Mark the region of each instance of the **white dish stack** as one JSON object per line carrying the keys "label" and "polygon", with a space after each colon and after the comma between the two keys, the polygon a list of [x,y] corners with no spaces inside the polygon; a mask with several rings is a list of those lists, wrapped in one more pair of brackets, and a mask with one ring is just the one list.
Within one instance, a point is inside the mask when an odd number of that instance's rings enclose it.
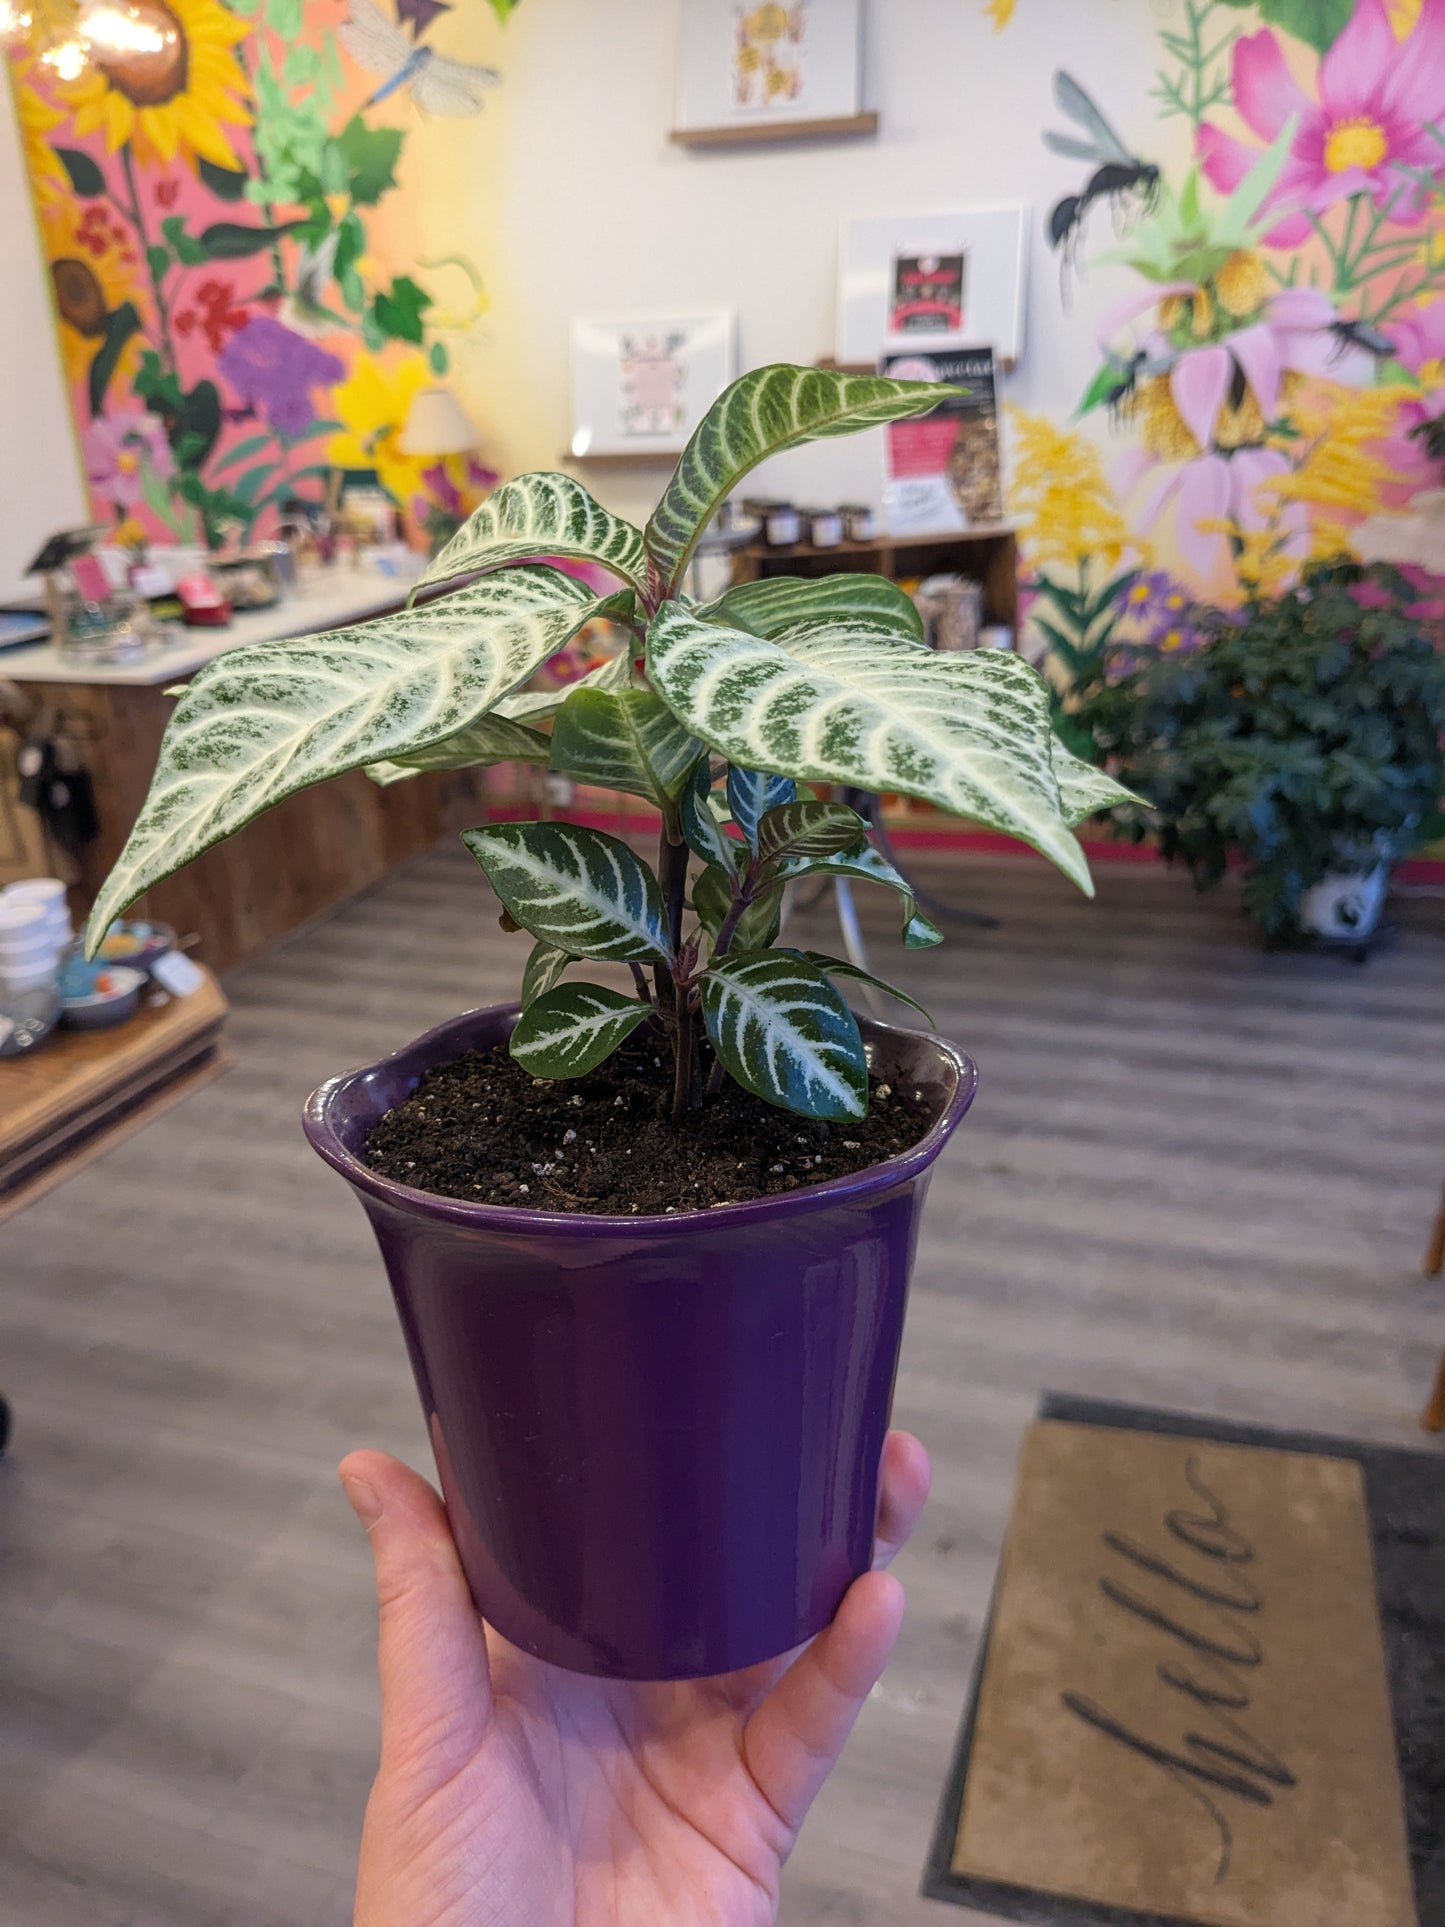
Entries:
{"label": "white dish stack", "polygon": [[62,959],[74,938],[64,883],[56,878],[25,879],[0,889],[0,1001],[27,990],[54,987]]}

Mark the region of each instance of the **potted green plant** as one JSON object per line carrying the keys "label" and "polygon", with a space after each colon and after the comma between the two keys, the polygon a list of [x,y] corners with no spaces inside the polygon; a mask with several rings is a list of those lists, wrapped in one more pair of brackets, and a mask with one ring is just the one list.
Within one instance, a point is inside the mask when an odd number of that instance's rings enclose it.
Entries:
{"label": "potted green plant", "polygon": [[[428,566],[422,582],[451,592],[360,628],[226,652],[180,695],[146,805],[91,917],[89,943],[145,888],[300,787],[363,765],[380,780],[521,758],[649,800],[662,820],[655,871],[618,838],[568,823],[487,823],[464,836],[514,926],[532,937],[518,1004],[468,1013],[312,1096],[306,1125],[315,1148],[349,1179],[372,1220],[393,1285],[457,1538],[479,1606],[502,1632],[540,1656],[595,1673],[658,1678],[719,1673],[785,1650],[824,1626],[871,1555],[874,1494],[927,1171],[973,1096],[974,1067],[940,1040],[856,1019],[837,987],[850,966],[778,943],[780,895],[794,877],[832,874],[880,881],[900,896],[905,945],[940,941],[852,809],[799,786],[831,784],[918,796],[1030,842],[1090,891],[1074,824],[1126,794],[1055,741],[1044,682],[1013,654],[934,655],[907,596],[880,576],[753,582],[700,606],[682,591],[691,553],[721,501],[761,459],[791,445],[929,411],[950,390],[777,365],[751,372],[722,395],[694,435],[645,531],[616,518],[565,475],[530,475],[499,488]],[[625,632],[625,651],[567,691],[526,691],[535,670],[596,616]],[[598,596],[539,557],[601,564],[617,588]],[[606,963],[628,972],[625,989],[594,978]]]}
{"label": "potted green plant", "polygon": [[1445,728],[1445,660],[1409,613],[1419,594],[1396,568],[1335,561],[1307,571],[1298,584],[1276,598],[1255,597],[1241,612],[1194,606],[1180,620],[1190,645],[1174,652],[1129,650],[1127,671],[1108,681],[1106,706],[1083,716],[1123,779],[1152,799],[1152,820],[1130,805],[1122,813],[1140,835],[1156,823],[1164,855],[1185,862],[1200,890],[1218,885],[1232,862],[1243,866],[1243,905],[1269,942],[1307,935],[1359,944],[1374,933],[1391,868],[1438,810],[1442,781],[1441,733]]}

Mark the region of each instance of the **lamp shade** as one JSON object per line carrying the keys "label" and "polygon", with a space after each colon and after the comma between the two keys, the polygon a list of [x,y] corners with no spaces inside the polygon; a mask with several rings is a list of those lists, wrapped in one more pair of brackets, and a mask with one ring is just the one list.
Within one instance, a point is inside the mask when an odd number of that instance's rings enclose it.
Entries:
{"label": "lamp shade", "polygon": [[413,400],[398,441],[399,452],[407,455],[438,456],[471,452],[479,445],[479,433],[451,389],[443,384],[419,389]]}

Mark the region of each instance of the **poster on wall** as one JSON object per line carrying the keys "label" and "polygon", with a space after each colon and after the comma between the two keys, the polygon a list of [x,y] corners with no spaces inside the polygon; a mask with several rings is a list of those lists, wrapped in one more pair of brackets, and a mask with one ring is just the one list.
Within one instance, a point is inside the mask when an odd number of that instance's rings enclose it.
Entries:
{"label": "poster on wall", "polygon": [[903,216],[866,216],[845,221],[841,236],[835,353],[840,364],[872,362],[893,343],[927,333],[950,337],[958,346],[988,343],[1002,365],[1013,366],[1022,354],[1029,211],[1023,204]]}
{"label": "poster on wall", "polygon": [[961,392],[923,418],[894,423],[886,431],[885,519],[891,534],[946,534],[999,523],[1003,516],[994,355],[988,346],[922,354],[915,352],[884,355],[880,371],[889,378],[947,383]]}
{"label": "poster on wall", "polygon": [[681,134],[774,126],[785,134],[789,123],[854,117],[859,113],[861,78],[861,0],[757,0],[682,0],[675,129]]}
{"label": "poster on wall", "polygon": [[573,425],[569,450],[574,457],[633,454],[669,455],[680,452],[712,402],[735,377],[735,324],[731,310],[694,313],[647,313],[634,316],[576,318],[572,325]]}

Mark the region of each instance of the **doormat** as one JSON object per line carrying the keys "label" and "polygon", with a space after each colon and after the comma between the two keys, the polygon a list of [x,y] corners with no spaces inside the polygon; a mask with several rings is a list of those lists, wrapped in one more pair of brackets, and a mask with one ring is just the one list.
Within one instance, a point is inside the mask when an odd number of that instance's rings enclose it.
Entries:
{"label": "doormat", "polygon": [[989,1619],[921,1890],[926,1896],[1042,1927],[1445,1927],[1445,1460],[1439,1456],[1048,1394],[1026,1439]]}

